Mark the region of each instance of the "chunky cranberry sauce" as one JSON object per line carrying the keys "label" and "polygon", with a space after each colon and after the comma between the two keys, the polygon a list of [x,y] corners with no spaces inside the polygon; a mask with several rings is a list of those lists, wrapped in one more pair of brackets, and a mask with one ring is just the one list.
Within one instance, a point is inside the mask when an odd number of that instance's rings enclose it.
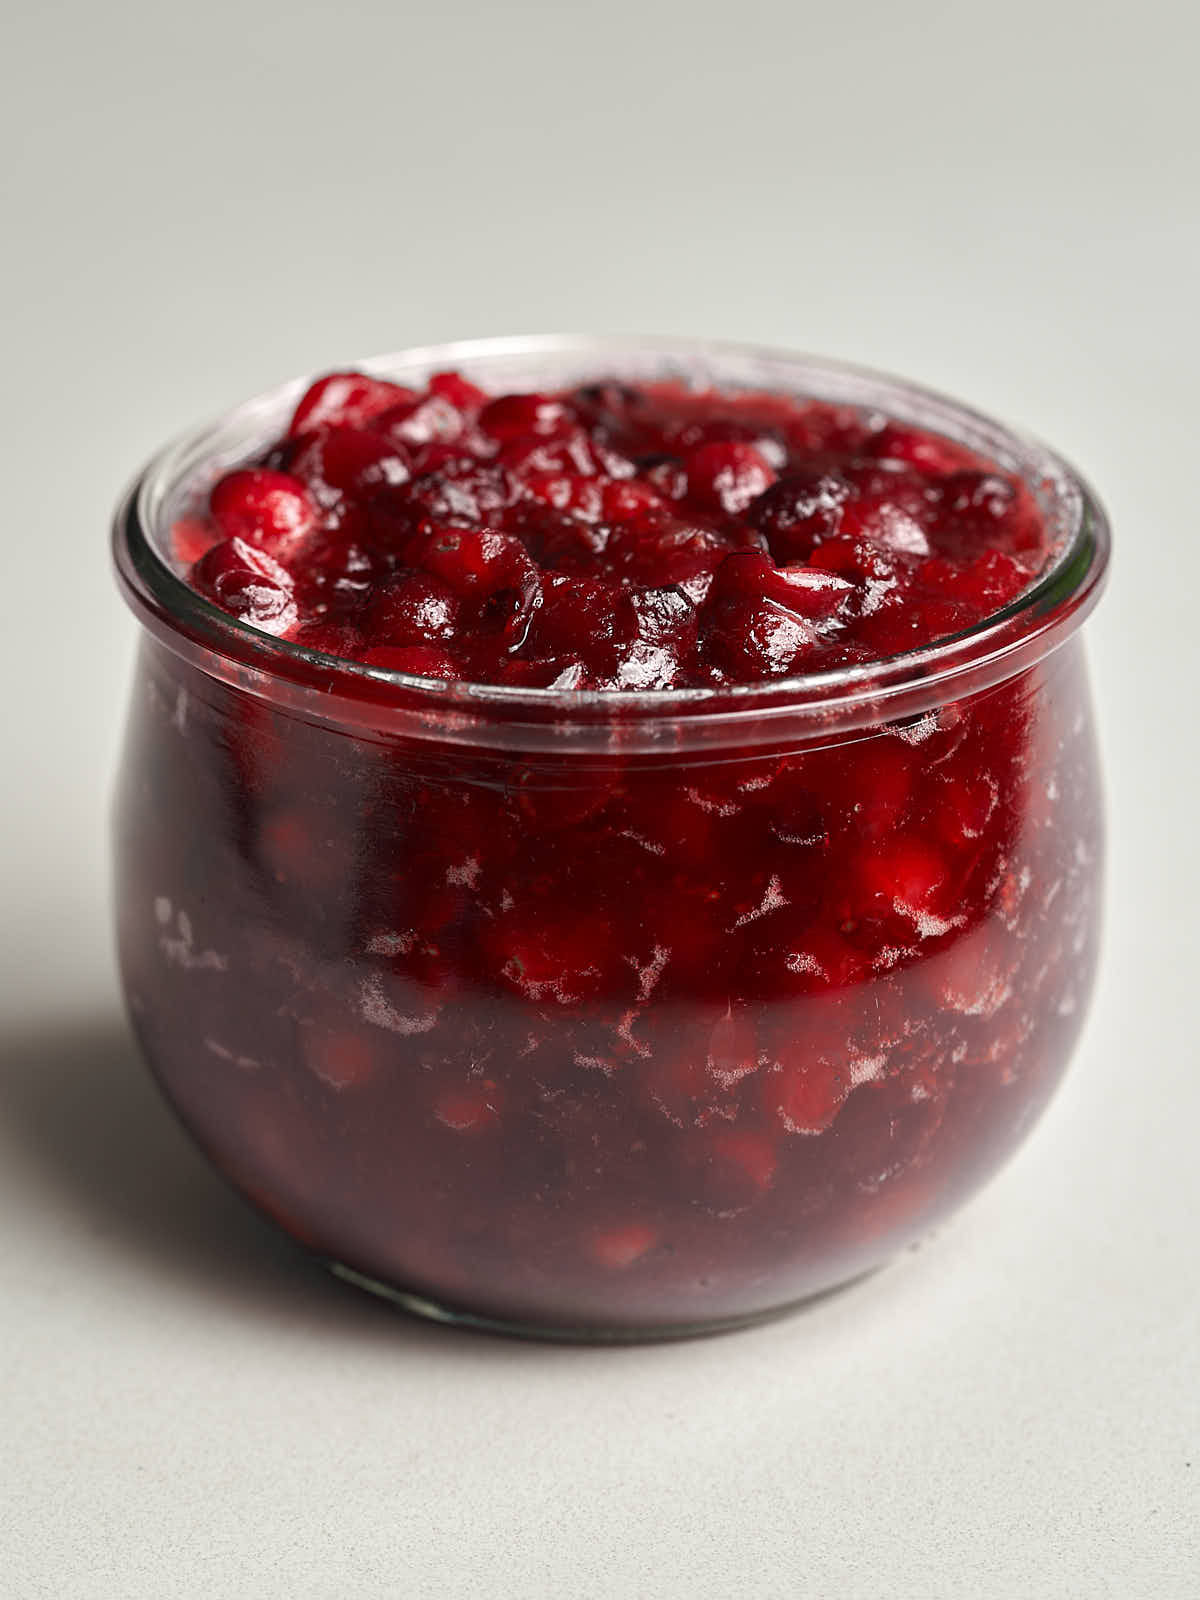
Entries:
{"label": "chunky cranberry sauce", "polygon": [[[240,1188],[311,1249],[375,1283],[504,1324],[631,1335],[736,1322],[848,1279],[920,1236],[995,1169],[1041,1110],[1065,1065],[1092,987],[1101,835],[1089,702],[1078,638],[988,688],[952,688],[919,715],[783,720],[697,745],[685,720],[660,741],[506,735],[392,718],[380,702],[273,693],[271,676],[155,638],[144,642],[117,815],[121,962],[132,1015],[162,1084],[205,1149]],[[349,373],[313,385],[283,441],[214,485],[208,512],[176,526],[176,554],[201,589],[232,615],[324,651],[422,675],[561,689],[719,686],[874,660],[967,627],[1017,595],[1045,558],[1043,527],[1025,489],[944,439],[826,405],[604,383],[559,393],[487,397],[459,376],[435,377],[421,393]]]}
{"label": "chunky cranberry sauce", "polygon": [[334,373],[315,382],[298,405],[288,433],[257,464],[228,473],[212,489],[206,518],[190,518],[176,530],[177,552],[199,590],[228,612],[261,629],[363,664],[431,677],[533,687],[639,690],[749,682],[870,662],[966,629],[1016,598],[1044,560],[1044,532],[1034,503],[1020,483],[944,438],[845,409],[758,394],[735,396],[665,384],[636,388],[610,381],[558,393],[486,394],[454,372],[436,375],[422,392],[356,373]]}

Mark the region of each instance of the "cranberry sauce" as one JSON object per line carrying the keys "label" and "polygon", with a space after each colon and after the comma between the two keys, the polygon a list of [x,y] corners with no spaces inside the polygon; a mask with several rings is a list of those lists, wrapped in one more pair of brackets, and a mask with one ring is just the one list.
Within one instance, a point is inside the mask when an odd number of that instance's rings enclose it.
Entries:
{"label": "cranberry sauce", "polygon": [[903,652],[976,624],[1018,596],[1044,561],[1044,532],[1035,504],[1021,484],[948,440],[843,408],[770,396],[600,383],[558,394],[487,395],[455,373],[440,373],[420,392],[355,373],[338,373],[317,381],[300,402],[287,433],[259,463],[220,478],[205,512],[176,527],[176,556],[200,591],[236,618],[319,651],[417,675],[531,687],[640,690],[750,682],[855,665]]}
{"label": "cranberry sauce", "polygon": [[[359,680],[352,717],[335,681],[286,696],[267,667],[248,671],[160,634],[143,642],[118,810],[118,896],[122,971],[137,1032],[165,1090],[212,1159],[255,1202],[313,1251],[383,1285],[509,1326],[633,1336],[743,1320],[853,1277],[921,1235],[995,1170],[1045,1104],[1068,1058],[1092,987],[1101,832],[1090,708],[1078,636],[989,686],[952,686],[922,715],[745,722],[701,747],[678,706],[663,738],[490,738],[486,703],[475,731],[388,715],[390,684]],[[173,529],[178,564],[222,609],[260,628],[369,665],[519,687],[573,689],[717,688],[876,660],[970,626],[1017,596],[1048,558],[1044,526],[1026,489],[942,438],[830,405],[605,383],[566,392],[489,398],[455,375],[416,390],[342,373],[310,388],[285,439],[214,486],[208,505]]]}

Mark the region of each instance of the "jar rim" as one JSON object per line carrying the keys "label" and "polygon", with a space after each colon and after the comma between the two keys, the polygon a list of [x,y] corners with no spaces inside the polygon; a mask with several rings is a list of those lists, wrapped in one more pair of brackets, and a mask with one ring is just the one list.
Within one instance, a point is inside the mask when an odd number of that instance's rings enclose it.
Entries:
{"label": "jar rim", "polygon": [[1075,632],[1100,595],[1110,556],[1110,529],[1103,507],[1081,474],[1041,443],[939,392],[869,368],[755,345],[698,339],[564,334],[491,337],[416,347],[347,364],[375,376],[413,380],[450,367],[482,381],[519,387],[561,386],[611,377],[647,381],[674,379],[731,391],[780,393],[878,412],[966,444],[1030,486],[1051,529],[1054,554],[1039,577],[1015,600],[968,628],[912,650],[856,666],[719,688],[563,690],[434,680],[352,662],[265,633],[217,608],[174,571],[161,542],[187,491],[248,459],[276,438],[312,374],[277,385],[168,445],[133,479],[117,506],[112,529],[114,561],[123,593],[145,627],[204,671],[266,698],[303,705],[323,720],[368,723],[382,731],[437,733],[455,742],[486,743],[488,730],[506,729],[500,743],[534,741],[559,750],[574,737],[587,745],[616,735],[624,748],[765,741],[785,728],[830,731],[903,719],[1006,680],[1033,665]]}

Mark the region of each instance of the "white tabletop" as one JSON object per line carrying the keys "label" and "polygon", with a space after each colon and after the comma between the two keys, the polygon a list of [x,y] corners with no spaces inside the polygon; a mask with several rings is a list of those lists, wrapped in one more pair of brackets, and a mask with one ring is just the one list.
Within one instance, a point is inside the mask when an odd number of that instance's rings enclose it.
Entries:
{"label": "white tabletop", "polygon": [[[0,64],[5,178],[4,549],[4,968],[0,1062],[0,1593],[17,1597],[668,1597],[1194,1596],[1200,1593],[1200,1063],[1196,1046],[1198,494],[1200,221],[1191,6],[1015,1],[1001,10],[937,4],[684,4],[371,6],[210,0],[203,8],[65,3],[15,8]],[[109,951],[105,819],[134,632],[106,575],[106,516],[122,481],[163,437],[284,375],[434,337],[563,327],[705,333],[805,347],[908,373],[1042,434],[1085,468],[1110,506],[1119,543],[1114,582],[1090,630],[1110,790],[1113,849],[1106,958],[1090,1026],[1068,1082],[1020,1156],[941,1236],[864,1284],[759,1331],[675,1346],[608,1351],[524,1345],[421,1327],[326,1278],[225,1191],[178,1131],[135,1058],[120,1017]]]}

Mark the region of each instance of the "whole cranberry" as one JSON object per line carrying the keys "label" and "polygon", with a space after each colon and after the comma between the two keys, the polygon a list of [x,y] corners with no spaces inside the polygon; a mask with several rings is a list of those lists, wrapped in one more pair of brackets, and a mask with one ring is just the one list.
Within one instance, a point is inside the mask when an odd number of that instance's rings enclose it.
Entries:
{"label": "whole cranberry", "polygon": [[518,586],[535,570],[524,545],[512,535],[497,531],[446,526],[433,528],[410,548],[409,555],[414,564],[437,577],[453,592],[461,596],[483,598],[502,589]]}
{"label": "whole cranberry", "polygon": [[411,474],[408,455],[401,446],[375,432],[344,426],[331,426],[311,433],[298,442],[290,460],[290,469],[295,476],[304,480],[318,500],[325,506],[333,504],[342,496],[362,496],[379,487],[400,485],[407,482]]}
{"label": "whole cranberry", "polygon": [[766,535],[772,555],[781,565],[807,559],[819,543],[837,533],[841,524],[842,508],[852,492],[851,485],[838,473],[815,468],[794,469],[777,481],[751,508],[750,517],[754,525]]}
{"label": "whole cranberry", "polygon": [[276,556],[284,555],[312,531],[317,521],[317,509],[302,482],[290,474],[263,468],[250,468],[228,473],[217,482],[210,495],[211,516],[226,539],[241,539]]}
{"label": "whole cranberry", "polygon": [[647,587],[663,587],[684,583],[712,572],[729,549],[726,541],[714,530],[673,513],[649,510],[613,528],[605,550],[606,563],[625,580]]}
{"label": "whole cranberry", "polygon": [[446,400],[464,415],[476,412],[488,401],[487,393],[455,370],[439,371],[431,376],[428,386],[430,392]]}
{"label": "whole cranberry", "polygon": [[961,471],[944,478],[938,486],[938,510],[933,539],[939,553],[961,560],[970,555],[1011,547],[1008,522],[1017,506],[1018,492],[1016,483],[998,474],[975,471]]}
{"label": "whole cranberry", "polygon": [[405,646],[432,643],[453,639],[457,631],[460,608],[459,598],[445,582],[427,573],[403,571],[376,590],[364,615],[363,624],[373,645]]}
{"label": "whole cranberry", "polygon": [[870,436],[866,446],[873,456],[906,464],[934,477],[955,472],[962,467],[970,464],[970,453],[952,441],[925,431],[893,422],[885,425]]}
{"label": "whole cranberry", "polygon": [[718,569],[710,598],[735,593],[774,601],[809,619],[829,619],[843,609],[854,594],[854,584],[832,573],[801,564],[780,567],[766,554],[755,551],[737,551],[726,556]]}
{"label": "whole cranberry", "polygon": [[478,426],[490,437],[502,443],[528,439],[553,437],[572,425],[573,418],[569,407],[559,399],[533,393],[504,395],[486,404],[480,413]]}
{"label": "whole cranberry", "polygon": [[749,553],[729,556],[718,568],[700,616],[701,645],[706,657],[737,681],[750,681],[793,674],[820,637],[806,615],[744,582],[742,567],[761,558]]}
{"label": "whole cranberry", "polygon": [[278,635],[286,633],[295,625],[297,614],[291,579],[287,571],[265,551],[240,538],[232,538],[214,546],[192,568],[192,581],[199,590],[232,615],[264,631]]}
{"label": "whole cranberry", "polygon": [[315,536],[305,549],[303,561],[296,564],[295,589],[298,602],[306,615],[316,619],[345,615],[355,610],[369,595],[381,569],[380,561],[370,549],[337,531]]}
{"label": "whole cranberry", "polygon": [[307,390],[297,406],[288,431],[293,436],[330,425],[360,426],[392,408],[413,401],[416,397],[413,390],[356,372],[335,372],[317,380]]}
{"label": "whole cranberry", "polygon": [[751,444],[728,441],[705,443],[690,451],[684,460],[689,498],[700,507],[734,516],[740,515],[776,481],[776,475],[762,453]]}

